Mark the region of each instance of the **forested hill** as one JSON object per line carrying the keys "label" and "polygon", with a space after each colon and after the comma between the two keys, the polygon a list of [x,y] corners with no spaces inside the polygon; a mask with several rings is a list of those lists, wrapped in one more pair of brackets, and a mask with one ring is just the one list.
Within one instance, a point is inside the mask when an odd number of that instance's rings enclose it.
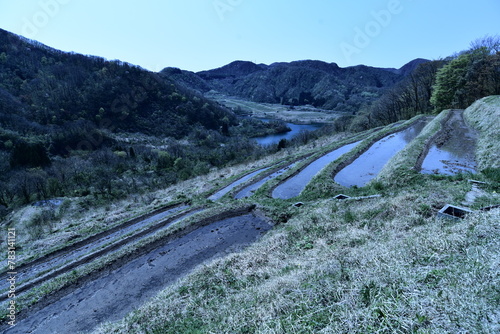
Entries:
{"label": "forested hill", "polygon": [[136,66],[116,61],[107,61],[101,58],[59,51],[0,29],[0,126],[20,132],[40,133],[46,131],[48,127],[66,127],[76,124],[101,128],[142,133],[180,138],[190,133],[193,125],[200,124],[207,129],[219,129],[225,123],[234,123],[235,119],[233,114],[214,103],[166,78]]}
{"label": "forested hill", "polygon": [[309,60],[267,65],[243,61],[236,61],[220,68],[196,73],[169,68],[165,69],[161,73],[182,83],[187,86],[203,92],[213,89],[228,94],[259,102],[276,103],[291,105],[300,105],[311,104],[317,107],[334,110],[355,112],[364,104],[368,104],[380,97],[384,91],[401,81],[419,65],[428,61],[423,59],[417,59],[398,69],[388,69],[369,67],[363,65],[345,68],[341,68],[336,64]]}

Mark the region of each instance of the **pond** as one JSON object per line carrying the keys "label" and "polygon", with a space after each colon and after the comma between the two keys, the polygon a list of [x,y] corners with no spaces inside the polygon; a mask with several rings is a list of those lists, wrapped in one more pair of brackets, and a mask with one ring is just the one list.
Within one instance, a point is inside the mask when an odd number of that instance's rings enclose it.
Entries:
{"label": "pond", "polygon": [[[313,131],[321,128],[324,124],[320,123],[306,124],[297,124],[285,122],[287,126],[292,130],[285,133],[274,134],[260,137],[251,138],[259,144],[263,146],[266,146],[279,143],[279,141],[283,139],[290,140],[297,136],[301,131]],[[260,120],[269,121],[269,119],[257,118]]]}

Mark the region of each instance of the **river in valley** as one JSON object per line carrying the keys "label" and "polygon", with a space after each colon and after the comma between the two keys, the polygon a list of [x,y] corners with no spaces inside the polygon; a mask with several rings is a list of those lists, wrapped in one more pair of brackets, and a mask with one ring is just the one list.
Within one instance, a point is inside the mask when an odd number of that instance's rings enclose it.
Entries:
{"label": "river in valley", "polygon": [[[285,133],[274,134],[261,137],[251,138],[259,144],[263,146],[273,145],[279,143],[279,141],[283,139],[290,140],[297,136],[301,131],[314,131],[322,127],[324,124],[319,123],[307,124],[297,124],[286,122],[286,125],[292,130]],[[269,119],[264,119],[260,118],[258,120],[269,121]]]}

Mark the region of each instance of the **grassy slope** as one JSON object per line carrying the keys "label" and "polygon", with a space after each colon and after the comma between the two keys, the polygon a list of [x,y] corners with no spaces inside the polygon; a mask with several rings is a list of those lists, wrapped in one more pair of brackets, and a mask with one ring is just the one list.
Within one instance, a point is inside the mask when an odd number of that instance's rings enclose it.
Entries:
{"label": "grassy slope", "polygon": [[497,145],[500,141],[500,96],[491,96],[478,101],[466,110],[464,114],[466,121],[479,131],[478,149],[477,158],[479,167],[481,170],[489,167],[492,168],[500,168],[500,146]]}
{"label": "grassy slope", "polygon": [[[105,325],[98,333],[142,333],[154,328],[159,333],[184,333],[198,329],[200,333],[291,332],[313,333],[322,330],[334,332],[370,332],[378,330],[406,332],[419,329],[423,332],[458,332],[463,329],[472,332],[488,332],[498,322],[497,313],[500,300],[498,266],[500,232],[496,225],[500,217],[498,211],[487,214],[479,214],[457,223],[440,220],[428,216],[427,198],[406,190],[390,200],[378,199],[360,203],[336,203],[326,200],[291,219],[286,225],[278,227],[260,242],[246,251],[201,267],[193,275],[170,287],[148,304],[111,329]],[[435,194],[436,198],[447,197],[444,190]],[[402,218],[399,209],[408,213]],[[428,188],[423,187],[418,193],[424,193]]]}
{"label": "grassy slope", "polygon": [[[463,177],[439,177],[415,173],[405,176],[417,157],[418,150],[439,126],[435,121],[425,129],[418,140],[395,158],[392,170],[384,170],[378,190],[392,195],[359,202],[324,199],[311,200],[302,208],[291,208],[264,196],[254,198],[269,214],[287,210],[291,217],[286,224],[279,225],[259,242],[244,251],[199,267],[195,272],[165,290],[150,302],[118,323],[101,326],[95,333],[343,333],[349,332],[364,333],[378,332],[389,333],[495,333],[500,331],[500,265],[498,261],[500,254],[500,210],[475,213],[463,220],[453,221],[437,219],[433,213],[445,203],[459,204],[471,187]],[[493,136],[479,144],[478,161],[489,161],[489,153],[481,145],[500,146],[500,138]],[[483,108],[498,108],[497,98],[483,101]],[[482,136],[489,136],[490,128],[477,126]],[[402,178],[397,187],[383,180]],[[495,197],[494,189],[486,188],[489,197]],[[491,118],[483,123],[492,124]],[[479,119],[476,113],[470,118]]]}

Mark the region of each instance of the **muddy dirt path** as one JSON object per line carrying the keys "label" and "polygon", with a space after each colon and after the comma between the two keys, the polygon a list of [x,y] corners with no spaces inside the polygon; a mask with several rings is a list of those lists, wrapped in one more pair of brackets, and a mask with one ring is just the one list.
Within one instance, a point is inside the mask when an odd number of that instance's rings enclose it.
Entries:
{"label": "muddy dirt path", "polygon": [[229,253],[239,250],[257,240],[260,236],[272,227],[268,222],[251,214],[221,220],[199,228],[182,237],[169,242],[149,253],[127,263],[117,269],[102,273],[99,277],[81,286],[77,290],[22,320],[15,327],[8,329],[4,332],[9,334],[20,333],[52,333],[77,333],[81,331],[90,331],[102,322],[119,320],[155,295],[161,290],[190,271],[199,264],[213,258],[223,256]]}
{"label": "muddy dirt path", "polygon": [[454,110],[440,132],[430,146],[421,166],[421,173],[428,174],[439,174],[452,175],[464,172],[476,173],[477,165],[475,159],[477,137],[477,133],[467,126],[463,118],[463,110]]}

